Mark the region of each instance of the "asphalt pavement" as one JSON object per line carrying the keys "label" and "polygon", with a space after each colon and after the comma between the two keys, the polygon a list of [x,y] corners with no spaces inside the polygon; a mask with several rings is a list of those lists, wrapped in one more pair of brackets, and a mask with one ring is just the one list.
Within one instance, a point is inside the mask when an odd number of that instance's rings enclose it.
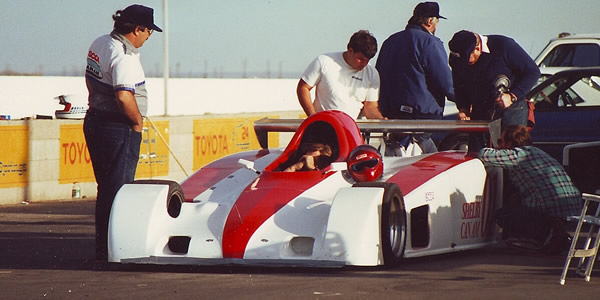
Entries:
{"label": "asphalt pavement", "polygon": [[571,270],[564,287],[558,283],[565,259],[565,255],[548,255],[520,253],[498,247],[406,260],[394,268],[349,267],[338,269],[233,267],[126,265],[98,266],[94,261],[94,200],[80,200],[76,201],[51,201],[27,204],[0,206],[0,299],[191,299],[411,299],[480,299],[487,297],[498,299],[597,299],[600,292],[600,271],[592,272],[592,281],[586,282]]}

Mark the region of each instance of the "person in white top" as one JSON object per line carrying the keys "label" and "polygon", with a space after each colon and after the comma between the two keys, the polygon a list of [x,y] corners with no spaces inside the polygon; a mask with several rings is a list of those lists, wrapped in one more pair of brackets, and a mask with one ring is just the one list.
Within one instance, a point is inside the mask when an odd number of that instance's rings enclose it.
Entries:
{"label": "person in white top", "polygon": [[107,246],[109,217],[114,197],[121,186],[134,180],[138,162],[143,128],[143,117],[147,114],[148,100],[145,84],[145,75],[140,60],[139,50],[149,38],[154,31],[162,32],[161,28],[154,24],[154,10],[150,7],[134,4],[116,12],[113,16],[114,25],[112,33],[101,36],[94,41],[87,52],[85,81],[88,91],[89,110],[87,111],[83,126],[84,134],[98,188],[96,202],[96,260],[100,263],[107,261],[108,251]]}
{"label": "person in white top", "polygon": [[[379,87],[380,83],[378,71],[372,66],[368,64],[370,59],[375,56],[377,49],[377,41],[367,30],[360,30],[352,35],[345,51],[323,54],[313,60],[304,72],[297,86],[297,94],[299,102],[307,116],[326,110],[340,110],[354,118],[358,118],[363,115],[369,119],[385,119],[378,109]],[[316,86],[314,103],[311,97],[311,89]]]}

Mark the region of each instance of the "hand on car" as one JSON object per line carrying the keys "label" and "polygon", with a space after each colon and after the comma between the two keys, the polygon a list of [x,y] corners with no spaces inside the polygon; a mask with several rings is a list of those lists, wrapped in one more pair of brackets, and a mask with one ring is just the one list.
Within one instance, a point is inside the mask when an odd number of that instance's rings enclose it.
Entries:
{"label": "hand on car", "polygon": [[470,116],[469,115],[466,111],[462,110],[460,110],[457,117],[458,120],[470,120]]}

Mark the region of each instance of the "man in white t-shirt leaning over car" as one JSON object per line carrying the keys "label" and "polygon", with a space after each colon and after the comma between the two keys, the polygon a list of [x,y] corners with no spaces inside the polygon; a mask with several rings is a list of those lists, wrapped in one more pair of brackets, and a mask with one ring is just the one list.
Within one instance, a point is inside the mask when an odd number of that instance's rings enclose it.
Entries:
{"label": "man in white t-shirt leaning over car", "polygon": [[[374,67],[368,64],[370,59],[375,56],[377,49],[377,43],[375,37],[365,30],[360,30],[352,35],[345,51],[319,55],[306,69],[297,86],[297,95],[304,112],[309,116],[317,112],[329,110],[340,110],[355,118],[363,115],[369,119],[384,119],[378,108],[379,87],[380,83],[378,72]],[[314,103],[311,98],[311,89],[316,86]]]}

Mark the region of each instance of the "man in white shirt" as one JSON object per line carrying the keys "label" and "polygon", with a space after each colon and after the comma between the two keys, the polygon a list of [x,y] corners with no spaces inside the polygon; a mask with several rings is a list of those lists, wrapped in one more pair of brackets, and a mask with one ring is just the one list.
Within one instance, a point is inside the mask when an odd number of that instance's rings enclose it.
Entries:
{"label": "man in white shirt", "polygon": [[[304,112],[309,116],[317,112],[329,110],[340,110],[357,119],[361,114],[370,119],[385,119],[378,109],[379,87],[380,83],[378,71],[372,66],[368,64],[370,59],[375,56],[377,49],[376,39],[367,30],[360,30],[352,35],[345,52],[328,53],[318,56],[306,69],[297,86],[297,95]],[[316,87],[314,103],[310,93],[313,87]]]}
{"label": "man in white shirt", "polygon": [[84,122],[84,133],[98,187],[96,205],[96,258],[99,263],[107,260],[107,245],[109,216],[114,197],[121,186],[134,180],[138,162],[143,126],[143,118],[147,112],[148,103],[145,85],[145,75],[140,60],[139,48],[141,48],[154,31],[162,32],[161,28],[154,24],[154,9],[136,4],[115,12],[113,16],[114,23],[112,32],[96,39],[88,49],[85,79],[89,94],[88,98],[89,106]]}

